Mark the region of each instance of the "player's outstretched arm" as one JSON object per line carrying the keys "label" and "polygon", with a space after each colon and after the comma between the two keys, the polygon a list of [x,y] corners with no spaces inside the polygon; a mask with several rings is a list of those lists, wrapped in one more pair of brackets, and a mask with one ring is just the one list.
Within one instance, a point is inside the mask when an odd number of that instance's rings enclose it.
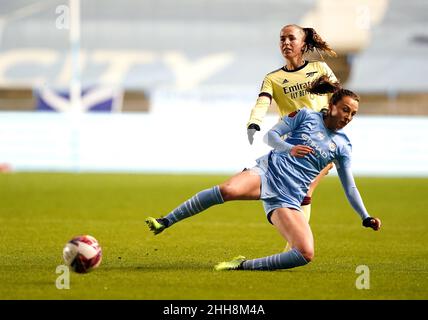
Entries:
{"label": "player's outstretched arm", "polygon": [[363,226],[372,228],[373,230],[378,231],[381,225],[381,222],[379,218],[371,217],[368,213],[364,205],[363,201],[359,192],[356,186],[350,167],[344,167],[343,164],[337,163],[336,164],[337,171],[346,195],[351,205],[354,209],[361,217]]}

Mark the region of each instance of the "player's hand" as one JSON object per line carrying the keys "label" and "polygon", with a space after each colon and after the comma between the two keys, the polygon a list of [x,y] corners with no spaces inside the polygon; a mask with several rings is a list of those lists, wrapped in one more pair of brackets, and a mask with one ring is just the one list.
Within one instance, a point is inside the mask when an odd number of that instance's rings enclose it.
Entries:
{"label": "player's hand", "polygon": [[247,134],[249,143],[252,145],[254,140],[254,135],[256,131],[260,131],[260,127],[256,124],[253,123],[249,125],[247,129]]}
{"label": "player's hand", "polygon": [[380,229],[381,225],[381,221],[379,218],[369,217],[363,220],[363,226],[372,228],[373,230],[377,231]]}
{"label": "player's hand", "polygon": [[314,151],[313,150],[311,147],[303,145],[296,145],[290,150],[290,154],[295,157],[302,158],[306,156],[308,154]]}
{"label": "player's hand", "polygon": [[251,146],[253,144],[255,132],[258,130],[255,129],[247,129],[247,132],[248,140]]}

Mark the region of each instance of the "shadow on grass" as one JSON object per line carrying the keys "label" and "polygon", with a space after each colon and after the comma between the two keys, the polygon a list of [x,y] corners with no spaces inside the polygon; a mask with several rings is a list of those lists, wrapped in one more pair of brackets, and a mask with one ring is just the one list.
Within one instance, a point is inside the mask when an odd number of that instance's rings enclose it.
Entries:
{"label": "shadow on grass", "polygon": [[214,267],[215,263],[205,263],[183,262],[177,262],[175,263],[168,263],[160,264],[162,263],[152,264],[143,264],[132,266],[110,266],[102,268],[104,272],[117,271],[122,271],[127,272],[131,271],[140,272],[151,272],[168,271],[175,272],[180,270],[185,271],[201,271],[210,272],[212,271],[219,274],[232,273],[260,273],[267,274],[290,273],[298,274],[305,273],[303,274],[324,273],[335,273],[327,270],[322,271],[318,270],[310,270],[303,268],[290,269],[266,270],[242,270],[230,272],[226,271],[214,271]]}
{"label": "shadow on grass", "polygon": [[152,264],[154,263],[146,264],[142,264],[131,266],[128,265],[124,266],[115,265],[113,266],[106,266],[99,270],[100,271],[102,270],[107,272],[110,271],[122,270],[123,271],[140,271],[145,272],[168,271],[187,270],[192,271],[190,270],[197,271],[209,271],[213,270],[214,264],[205,263],[185,262],[176,262],[174,263],[160,263]]}

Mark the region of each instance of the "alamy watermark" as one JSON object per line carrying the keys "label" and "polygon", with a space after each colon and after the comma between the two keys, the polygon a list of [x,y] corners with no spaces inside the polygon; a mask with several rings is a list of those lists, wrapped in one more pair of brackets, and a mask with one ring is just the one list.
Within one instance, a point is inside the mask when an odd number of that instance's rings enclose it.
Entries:
{"label": "alamy watermark", "polygon": [[61,290],[64,289],[70,289],[70,271],[68,266],[64,265],[58,265],[56,269],[56,274],[60,274],[57,278],[55,284],[57,289]]}
{"label": "alamy watermark", "polygon": [[365,289],[367,290],[370,289],[370,270],[368,266],[366,265],[360,265],[356,267],[355,273],[360,275],[356,278],[355,284],[356,288],[360,290]]}
{"label": "alamy watermark", "polygon": [[70,29],[70,8],[66,5],[60,5],[56,7],[55,12],[58,15],[55,21],[55,25],[57,29],[66,29],[66,30]]}

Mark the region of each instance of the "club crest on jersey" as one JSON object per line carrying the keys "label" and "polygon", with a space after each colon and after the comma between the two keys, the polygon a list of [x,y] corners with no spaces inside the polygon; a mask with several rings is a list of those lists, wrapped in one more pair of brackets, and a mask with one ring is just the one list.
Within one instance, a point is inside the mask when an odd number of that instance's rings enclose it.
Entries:
{"label": "club crest on jersey", "polygon": [[314,71],[312,72],[307,72],[306,74],[306,78],[311,77],[313,77],[317,72],[318,74],[318,71]]}
{"label": "club crest on jersey", "polygon": [[335,143],[331,142],[330,141],[329,146],[330,151],[334,152],[335,151],[337,147]]}

